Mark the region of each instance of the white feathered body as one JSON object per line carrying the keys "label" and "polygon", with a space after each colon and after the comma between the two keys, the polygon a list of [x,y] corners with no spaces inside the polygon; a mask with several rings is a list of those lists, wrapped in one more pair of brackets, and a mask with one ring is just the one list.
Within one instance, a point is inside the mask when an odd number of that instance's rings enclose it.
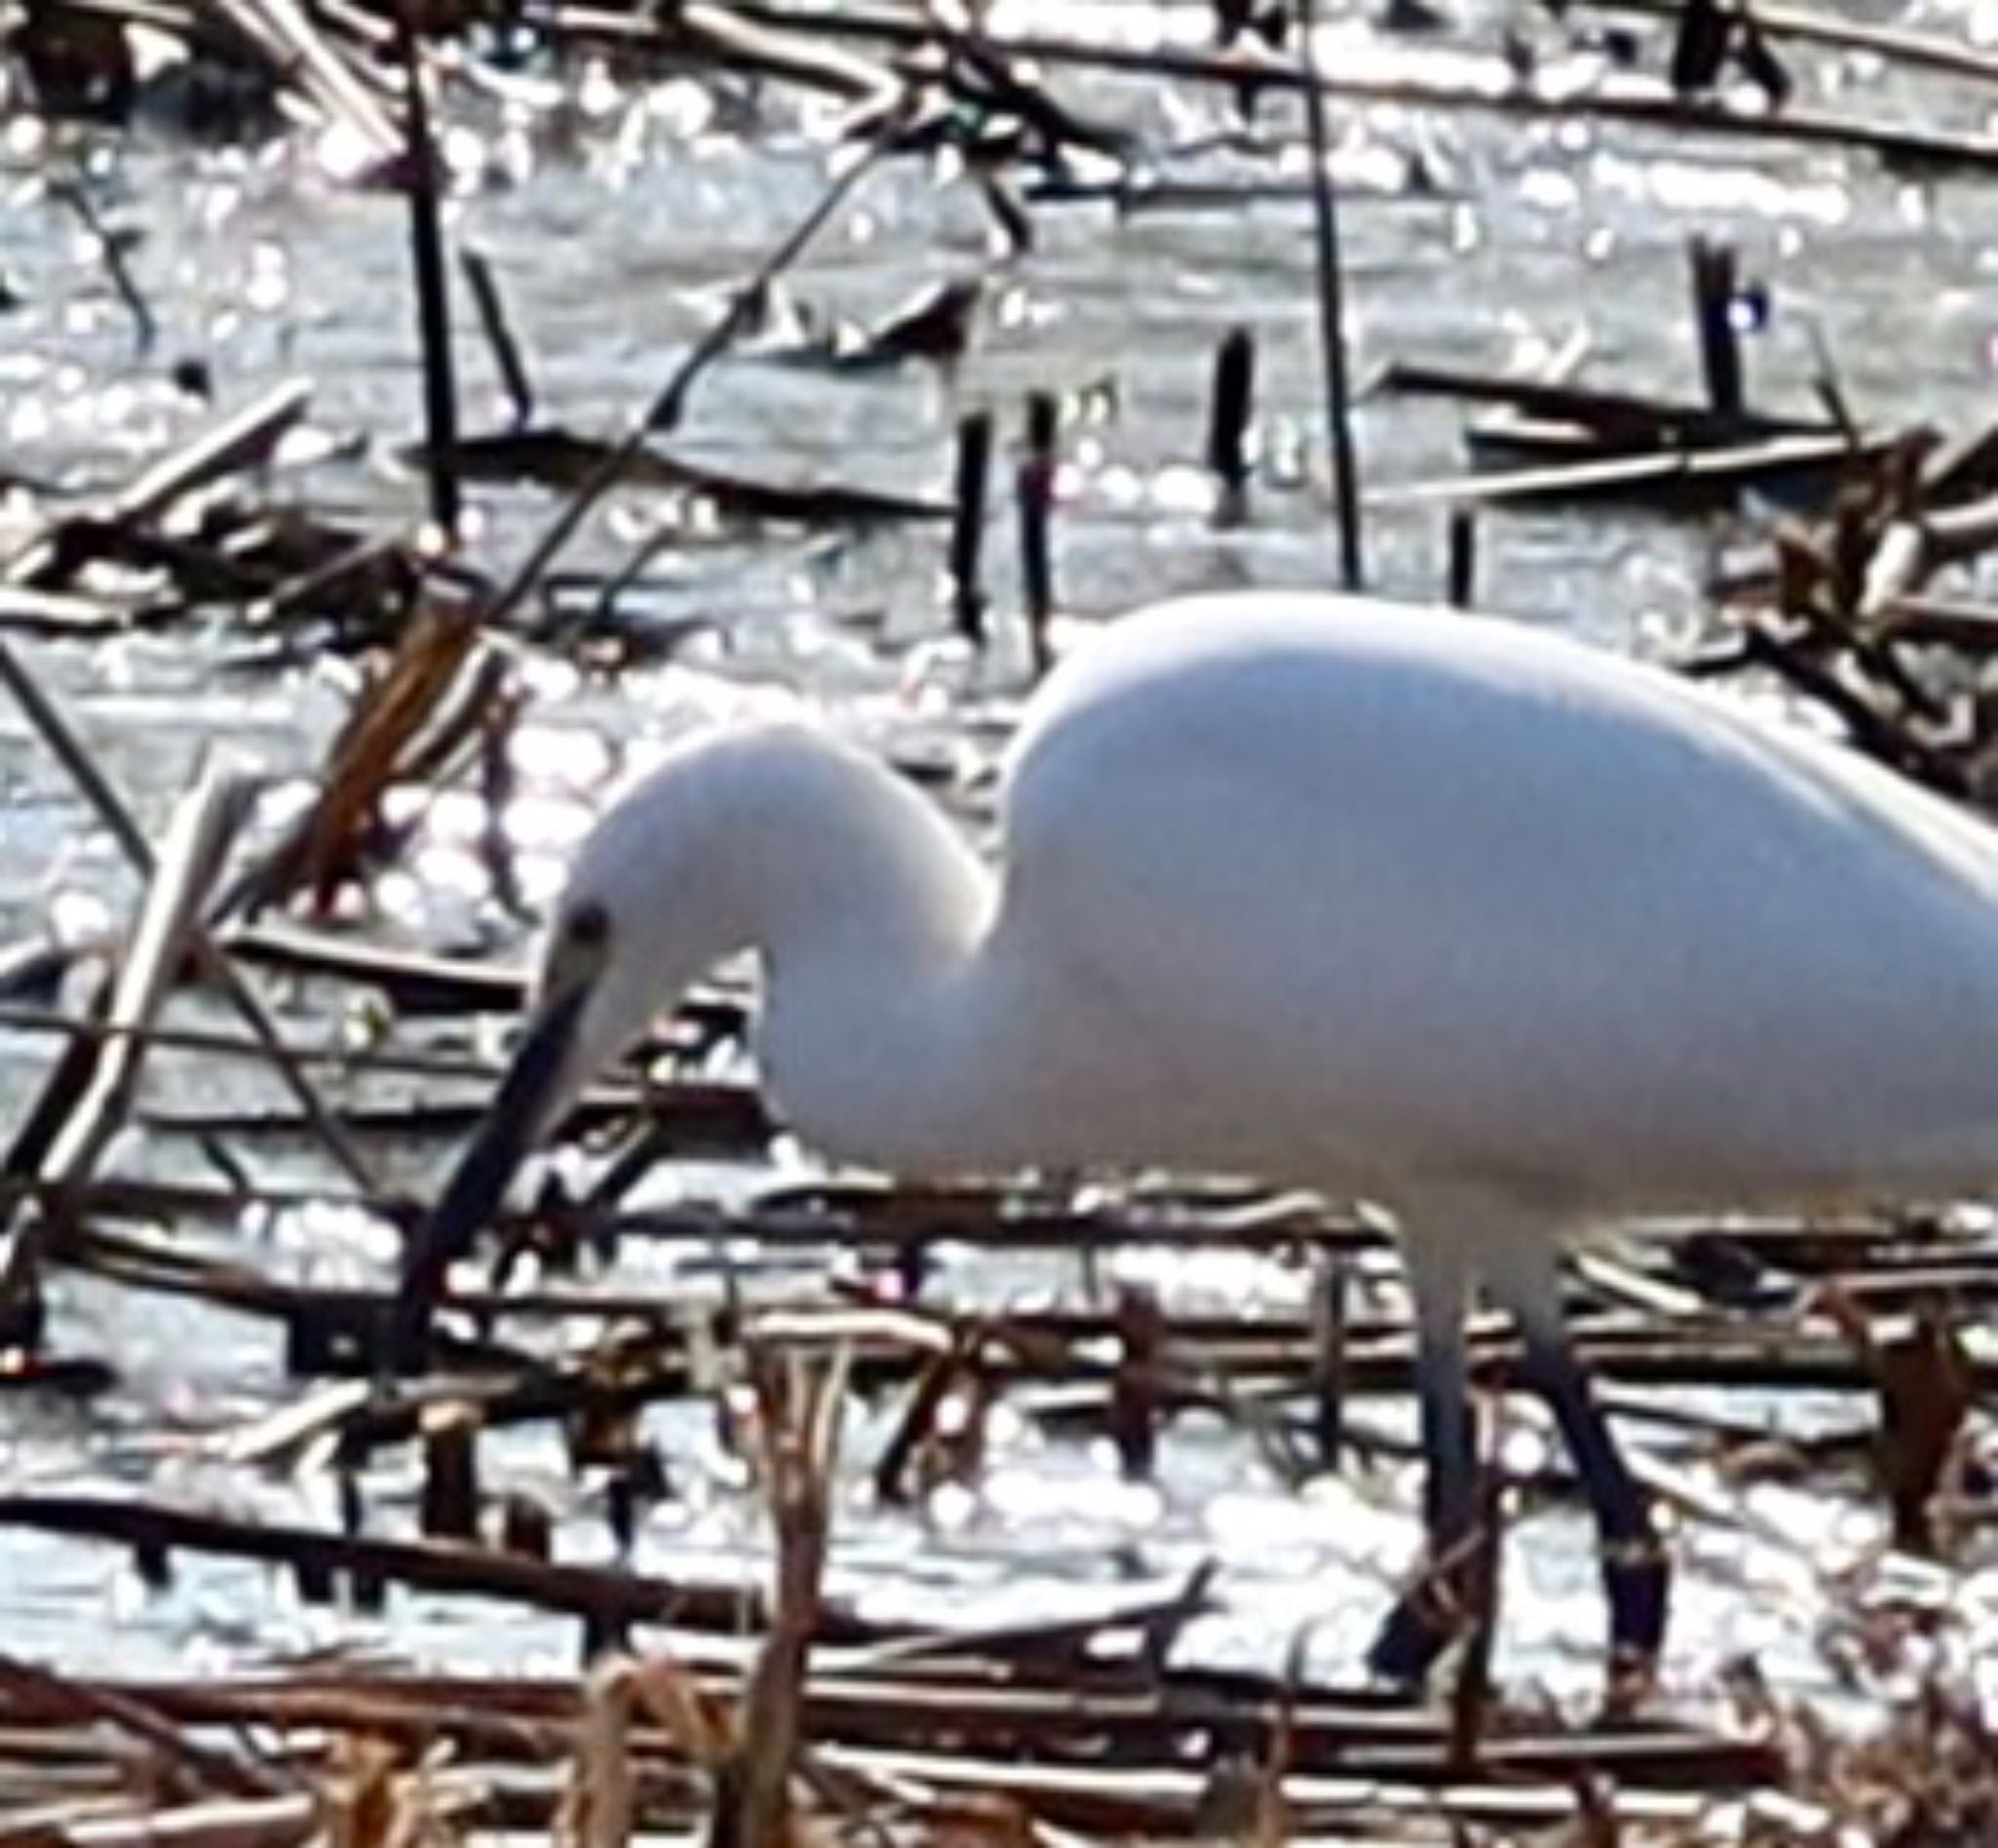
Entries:
{"label": "white feathered body", "polygon": [[1513,624],[1343,599],[1274,595],[1175,605],[1116,627],[1060,671],[1012,751],[1003,810],[1003,897],[966,975],[953,1062],[962,1086],[920,1065],[908,1072],[910,1145],[883,1150],[918,1165],[1149,1161],[1230,1168],[1392,1200],[1403,1184],[1459,1183],[1575,1213],[1951,1192],[1998,1180],[1998,835],[1834,743],[1759,721],[1663,672]]}
{"label": "white feathered body", "polygon": [[1008,761],[996,885],[923,797],[817,733],[737,738],[663,777],[733,792],[704,799],[703,880],[727,858],[725,912],[691,925],[675,955],[756,946],[768,963],[765,1074],[782,1113],[826,1150],[909,1173],[1144,1163],[1225,1169],[1394,1202],[1409,1187],[1458,1186],[1576,1220],[1616,1212],[1951,1194],[1998,1179],[1998,836],[1837,744],[1759,719],[1664,672],[1514,624],[1343,597],[1274,593],[1181,602],[1127,619],[1063,665],[1035,702]]}

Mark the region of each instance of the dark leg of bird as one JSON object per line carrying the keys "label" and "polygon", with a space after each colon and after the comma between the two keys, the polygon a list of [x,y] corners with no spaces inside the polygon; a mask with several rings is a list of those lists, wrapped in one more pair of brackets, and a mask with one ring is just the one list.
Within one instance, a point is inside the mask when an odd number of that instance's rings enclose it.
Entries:
{"label": "dark leg of bird", "polygon": [[1513,1305],[1524,1346],[1524,1378],[1551,1408],[1598,1523],[1603,1545],[1603,1576],[1610,1609],[1613,1693],[1619,1684],[1646,1679],[1661,1644],[1666,1622],[1669,1581],[1668,1566],[1652,1520],[1649,1497],[1624,1463],[1569,1340],[1553,1297],[1539,1294],[1533,1302]]}
{"label": "dark leg of bird", "polygon": [[1419,1684],[1438,1656],[1453,1642],[1467,1621],[1479,1526],[1474,1428],[1468,1395],[1462,1293],[1458,1279],[1425,1279],[1418,1265],[1413,1271],[1418,1303],[1418,1378],[1422,1444],[1426,1466],[1425,1502],[1427,1551],[1421,1576],[1390,1612],[1369,1657],[1371,1669],[1382,1678],[1408,1685]]}

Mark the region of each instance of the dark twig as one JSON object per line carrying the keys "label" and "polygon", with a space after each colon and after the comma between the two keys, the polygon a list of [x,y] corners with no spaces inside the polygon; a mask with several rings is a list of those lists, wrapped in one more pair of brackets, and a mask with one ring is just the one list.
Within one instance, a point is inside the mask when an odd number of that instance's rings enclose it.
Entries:
{"label": "dark twig", "polygon": [[1501,1405],[1477,1422],[1482,1440],[1478,1475],[1478,1517],[1469,1540],[1459,1581],[1464,1596],[1466,1627],[1455,1680],[1450,1692],[1450,1758],[1459,1776],[1476,1776],[1494,1704],[1492,1662],[1498,1627],[1504,1512],[1503,1474],[1498,1459]]}
{"label": "dark twig", "polygon": [[[1989,52],[1940,34],[1926,34],[1841,19],[1803,8],[1773,5],[1757,0],[1752,16],[1741,0],[1724,0],[1719,16],[1759,34],[1873,56],[1887,61],[1990,83],[1998,81],[1998,60]],[[1612,10],[1670,19],[1683,16],[1685,0],[1616,0]]]}
{"label": "dark twig", "polygon": [[1697,236],[1690,245],[1691,277],[1694,308],[1703,375],[1709,406],[1718,417],[1731,423],[1740,419],[1746,408],[1739,343],[1733,317],[1737,291],[1737,258],[1732,246]]}
{"label": "dark twig", "polygon": [[1327,1250],[1315,1254],[1310,1307],[1312,1353],[1313,1421],[1320,1467],[1334,1473],[1340,1467],[1344,1450],[1344,1417],[1347,1388],[1347,1268],[1341,1254]]}
{"label": "dark twig", "polygon": [[[370,1167],[291,1055],[261,1000],[202,925],[196,924],[189,939],[204,975],[213,980],[251,1031],[335,1162],[365,1194],[376,1191]],[[34,727],[73,780],[135,869],[149,879],[155,867],[153,849],[122,799],[100,771],[63,713],[4,641],[0,641],[0,680],[15,697]]]}
{"label": "dark twig", "polygon": [[1450,508],[1447,526],[1448,556],[1446,582],[1446,600],[1453,608],[1469,609],[1475,604],[1477,547],[1476,511],[1472,504],[1458,502]]}
{"label": "dark twig", "polygon": [[[1882,159],[1942,169],[1998,169],[1998,138],[1909,124],[1847,118],[1811,108],[1744,109],[1724,101],[1677,97],[1662,83],[1651,89],[1548,90],[1524,83],[1498,89],[1479,79],[1467,83],[1448,74],[1342,72],[1315,77],[1326,95],[1419,109],[1462,109],[1532,121],[1598,121],[1643,128],[1862,150]],[[1301,89],[1311,81],[1300,66],[1263,58],[1247,67],[1239,57],[1186,49],[1088,42],[1050,33],[986,33],[983,40],[995,53],[1057,66],[1206,83],[1239,94],[1248,71],[1257,85],[1273,93]],[[881,9],[832,8],[786,0],[780,15],[787,23],[831,35],[884,40],[909,47],[934,42],[935,30],[926,22]],[[773,0],[739,0],[736,10],[749,17],[777,16]]]}
{"label": "dark twig", "polygon": [[533,385],[518,342],[512,331],[491,264],[483,253],[471,248],[460,248],[460,261],[483,331],[500,371],[513,427],[523,429],[532,423],[536,407]]}
{"label": "dark twig", "polygon": [[38,531],[0,563],[0,580],[11,585],[56,588],[66,573],[70,537],[80,523],[132,529],[153,521],[183,498],[226,475],[264,464],[285,433],[302,418],[311,393],[308,382],[289,379],[251,403],[209,426],[105,498]]}
{"label": "dark twig", "polygon": [[20,1225],[9,1219],[0,1248],[0,1309],[30,1344],[39,1330],[45,1252],[75,1224],[72,1188],[90,1178],[104,1147],[127,1120],[144,1056],[143,1034],[173,989],[205,899],[248,812],[251,789],[245,782],[206,772],[178,807],[118,971],[101,995],[109,1037],[72,1042],[55,1067],[33,1111],[0,1166],[10,1179],[35,1179],[55,1188],[43,1214]]}
{"label": "dark twig", "polygon": [[[813,208],[735,293],[723,314],[687,354],[659,393],[616,447],[604,456],[484,614],[487,623],[500,623],[519,610],[547,568],[580,527],[585,518],[646,448],[651,437],[676,428],[694,384],[750,325],[775,279],[792,264],[883,156],[892,142],[899,120],[889,117],[869,143],[833,179]],[[537,630],[548,628],[556,619],[543,618]]]}
{"label": "dark twig", "polygon": [[423,1472],[420,1519],[422,1534],[431,1539],[475,1541],[478,1535],[479,1498],[477,1447],[481,1428],[476,1409],[461,1401],[445,1401],[425,1408],[420,1416]]}
{"label": "dark twig", "polygon": [[1223,525],[1239,523],[1246,513],[1250,469],[1248,436],[1254,414],[1256,371],[1256,349],[1253,332],[1243,325],[1228,331],[1217,351],[1212,378],[1207,453],[1208,465],[1218,479],[1221,495],[1218,517]]}
{"label": "dark twig", "polygon": [[425,462],[428,475],[431,518],[448,543],[456,545],[462,506],[457,470],[458,402],[452,349],[448,280],[439,204],[440,166],[430,128],[424,71],[413,12],[414,0],[398,0],[394,10],[398,50],[404,75],[406,131],[403,179],[409,202],[411,254],[422,364],[425,418]]}
{"label": "dark twig", "polygon": [[190,1794],[220,1792],[244,1796],[266,1795],[298,1788],[302,1775],[226,1752],[191,1735],[139,1694],[61,1677],[49,1669],[10,1656],[0,1656],[0,1699],[10,1703],[26,1699],[54,1709],[75,1728],[108,1727],[131,1737],[153,1752],[171,1787],[180,1787]]}
{"label": "dark twig", "polygon": [[50,195],[68,208],[77,218],[97,247],[106,273],[134,321],[137,351],[142,355],[151,350],[157,336],[157,322],[125,259],[125,247],[121,234],[104,223],[81,179],[56,178],[49,182]]}
{"label": "dark twig", "polygon": [[968,414],[959,424],[948,570],[951,586],[954,623],[960,635],[980,646],[985,638],[985,600],[980,582],[980,562],[994,422],[989,410]]}
{"label": "dark twig", "polygon": [[1054,395],[1037,391],[1028,398],[1025,452],[1016,473],[1016,502],[1019,523],[1022,602],[1035,673],[1045,672],[1053,660],[1047,631],[1056,606],[1052,539],[1053,508],[1058,459],[1057,446],[1059,411]]}
{"label": "dark twig", "polygon": [[1326,91],[1318,70],[1315,52],[1315,0],[1297,0],[1300,63],[1310,147],[1316,266],[1329,444],[1333,467],[1342,585],[1350,591],[1363,588],[1365,578],[1361,537],[1358,463],[1351,431],[1336,187],[1330,170],[1330,136]]}

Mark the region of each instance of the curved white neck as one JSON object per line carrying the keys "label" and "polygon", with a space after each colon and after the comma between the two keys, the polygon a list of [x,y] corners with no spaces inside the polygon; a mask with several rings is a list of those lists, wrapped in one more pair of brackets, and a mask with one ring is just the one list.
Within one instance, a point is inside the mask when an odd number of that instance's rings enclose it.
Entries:
{"label": "curved white neck", "polygon": [[982,1114],[977,1093],[1001,1076],[966,1043],[981,987],[980,957],[996,903],[992,877],[934,804],[876,762],[811,733],[799,733],[795,748],[744,756],[739,786],[725,793],[734,843],[728,876],[744,942],[762,955],[766,991],[755,1042],[763,1078],[780,1115],[815,1146],[830,1154],[884,1165],[938,1169]]}

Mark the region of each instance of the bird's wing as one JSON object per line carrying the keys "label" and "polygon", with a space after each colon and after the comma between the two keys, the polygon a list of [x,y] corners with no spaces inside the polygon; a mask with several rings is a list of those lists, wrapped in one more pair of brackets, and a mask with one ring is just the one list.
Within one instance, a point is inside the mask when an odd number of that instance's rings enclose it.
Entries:
{"label": "bird's wing", "polygon": [[1282,606],[1246,632],[1206,639],[1180,623],[1126,638],[1057,689],[1016,757],[1008,794],[1009,907],[1103,1005],[1143,1023],[1158,1067],[1174,1072],[1190,1138],[1227,1120],[1250,1151],[1317,1147],[1323,1164],[1369,1179],[1454,1164],[1474,1174],[1610,1199],[1726,1198],[1960,1182],[1998,1151],[1998,849],[1984,827],[1835,746],[1763,726],[1661,674],[1517,630],[1444,618],[1322,624]]}

